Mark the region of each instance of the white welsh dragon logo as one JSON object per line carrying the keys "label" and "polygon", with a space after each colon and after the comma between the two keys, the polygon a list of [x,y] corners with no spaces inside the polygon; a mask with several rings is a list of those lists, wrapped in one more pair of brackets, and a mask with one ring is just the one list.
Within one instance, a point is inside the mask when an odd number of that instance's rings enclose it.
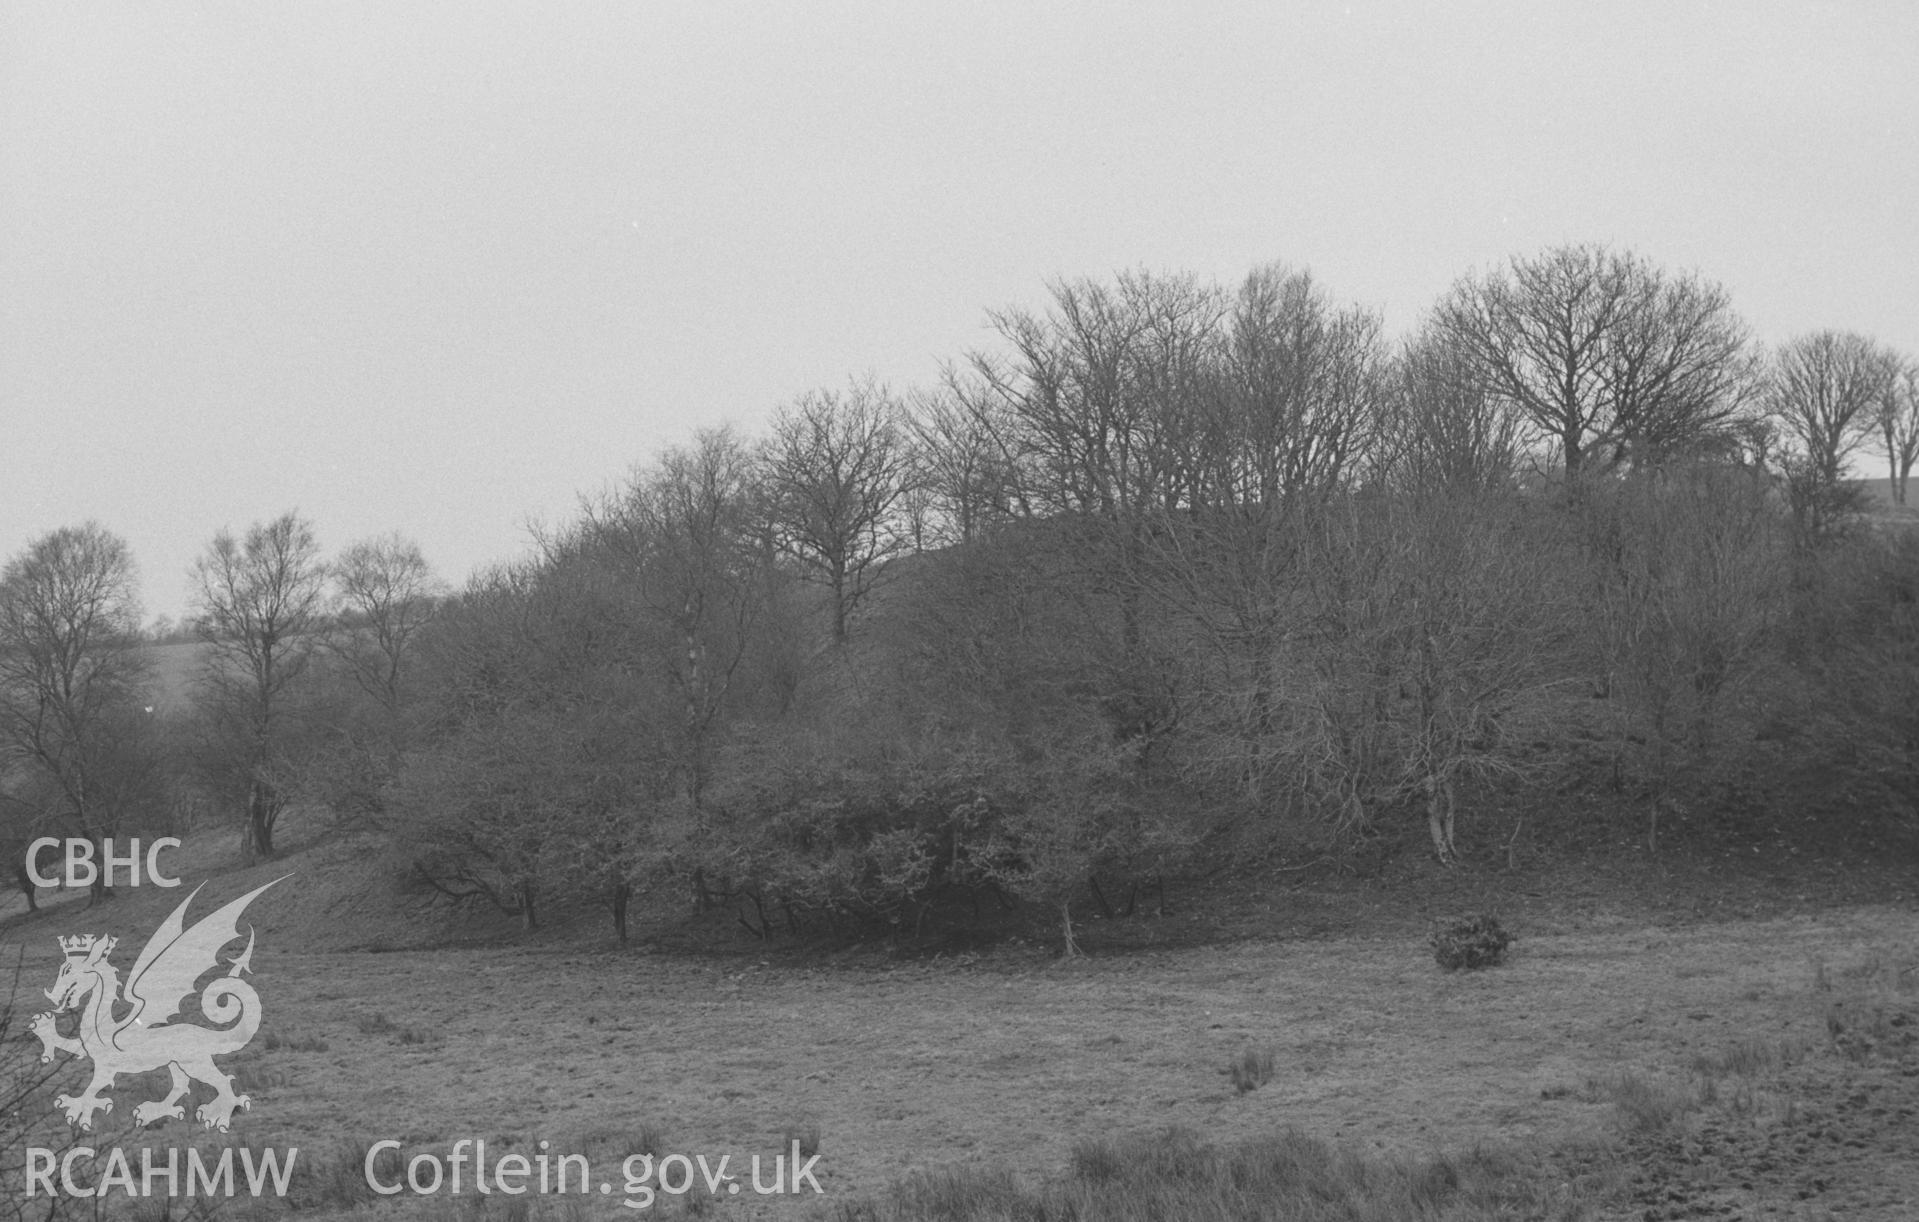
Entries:
{"label": "white welsh dragon logo", "polygon": [[[107,960],[118,939],[88,935],[58,939],[66,960],[47,996],[56,1009],[35,1016],[30,1028],[43,1044],[42,1062],[50,1062],[56,1050],[93,1060],[93,1077],[86,1091],[77,1097],[62,1094],[54,1101],[69,1123],[90,1131],[96,1111],[112,1112],[113,1102],[103,1094],[121,1073],[141,1073],[164,1067],[171,1072],[171,1092],[163,1099],[137,1104],[133,1118],[144,1127],[166,1118],[185,1119],[181,1102],[195,1079],[214,1088],[216,1098],[197,1109],[196,1116],[205,1126],[225,1132],[236,1109],[250,1108],[250,1097],[233,1093],[232,1078],[217,1067],[212,1058],[243,1048],[257,1031],[261,1016],[260,997],[239,973],[249,971],[254,937],[249,926],[246,950],[230,962],[228,973],[209,982],[199,993],[200,1011],[220,1028],[170,1023],[202,975],[221,966],[218,953],[238,936],[239,915],[253,899],[282,879],[275,879],[183,929],[185,912],[200,888],[196,888],[155,931],[133,966],[122,997],[118,971]],[[59,1035],[54,1014],[79,1007],[85,1001],[76,1038]],[[117,1005],[131,1006],[120,1018],[113,1016]]]}

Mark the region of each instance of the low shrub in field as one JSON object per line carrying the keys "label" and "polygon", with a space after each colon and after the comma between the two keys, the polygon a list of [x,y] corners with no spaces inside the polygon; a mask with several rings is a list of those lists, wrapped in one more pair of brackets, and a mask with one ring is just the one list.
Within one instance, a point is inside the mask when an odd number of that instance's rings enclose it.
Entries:
{"label": "low shrub in field", "polygon": [[1515,938],[1503,929],[1495,917],[1482,915],[1453,923],[1432,933],[1430,941],[1437,963],[1446,970],[1475,969],[1497,965],[1503,961],[1507,948]]}
{"label": "low shrub in field", "polygon": [[1226,1071],[1238,1093],[1243,1094],[1248,1093],[1267,1083],[1273,1075],[1275,1061],[1274,1054],[1269,1050],[1246,1049],[1230,1063]]}

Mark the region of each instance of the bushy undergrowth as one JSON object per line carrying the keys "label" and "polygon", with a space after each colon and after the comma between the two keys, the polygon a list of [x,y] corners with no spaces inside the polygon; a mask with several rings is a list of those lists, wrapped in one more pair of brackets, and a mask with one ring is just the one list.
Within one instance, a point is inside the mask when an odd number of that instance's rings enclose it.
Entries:
{"label": "bushy undergrowth", "polygon": [[1481,915],[1451,923],[1433,932],[1430,941],[1436,961],[1447,970],[1478,969],[1497,965],[1502,962],[1515,937],[1502,928],[1496,917]]}

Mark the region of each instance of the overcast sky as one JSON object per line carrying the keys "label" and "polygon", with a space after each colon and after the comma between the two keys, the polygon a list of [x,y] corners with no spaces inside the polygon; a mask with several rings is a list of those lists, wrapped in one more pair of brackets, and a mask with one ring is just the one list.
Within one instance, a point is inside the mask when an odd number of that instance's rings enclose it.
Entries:
{"label": "overcast sky", "polygon": [[554,521],[660,448],[722,421],[754,428],[782,400],[868,371],[900,387],[933,381],[941,361],[983,344],[988,307],[1039,303],[1049,278],[1182,269],[1228,282],[1273,259],[1309,267],[1336,296],[1377,308],[1402,333],[1458,275],[1565,241],[1605,241],[1721,281],[1764,341],[1823,327],[1855,329],[1919,353],[1919,7],[1908,3],[1456,4],[1249,5],[374,3],[7,3],[0,7],[0,558],[54,527],[95,518],[133,543],[151,614],[183,612],[189,564],[215,532],[299,509],[330,553],[370,533],[404,530],[451,580],[524,550],[529,520]]}

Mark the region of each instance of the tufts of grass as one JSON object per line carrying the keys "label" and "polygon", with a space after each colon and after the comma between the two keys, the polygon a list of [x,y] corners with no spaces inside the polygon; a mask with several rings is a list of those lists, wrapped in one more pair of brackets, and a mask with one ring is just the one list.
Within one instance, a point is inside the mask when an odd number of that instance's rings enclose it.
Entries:
{"label": "tufts of grass", "polygon": [[234,1089],[239,1093],[248,1094],[270,1091],[287,1086],[290,1081],[289,1075],[283,1070],[263,1066],[251,1063],[238,1063],[232,1069]]}
{"label": "tufts of grass", "polygon": [[1897,996],[1919,993],[1919,959],[1891,960],[1881,954],[1874,954],[1861,963],[1841,970],[1837,974],[1838,981],[1850,991],[1876,995]]}
{"label": "tufts of grass", "polygon": [[423,1045],[440,1042],[442,1037],[436,1032],[421,1028],[396,1024],[385,1013],[361,1014],[356,1021],[356,1027],[360,1034],[370,1036],[393,1035],[396,1043],[405,1046]]}
{"label": "tufts of grass", "polygon": [[810,1158],[819,1152],[821,1145],[821,1136],[817,1123],[809,1122],[802,1124],[789,1124],[782,1131],[779,1148],[781,1152],[790,1151],[797,1142],[801,1159]]}
{"label": "tufts of grass", "polygon": [[666,1154],[666,1138],[664,1129],[650,1122],[641,1122],[628,1139],[628,1152],[634,1154],[650,1154],[657,1157]]}
{"label": "tufts of grass", "polygon": [[1230,1063],[1225,1071],[1239,1094],[1245,1094],[1257,1089],[1270,1081],[1274,1073],[1275,1057],[1271,1050],[1256,1050],[1249,1048],[1244,1050]]}
{"label": "tufts of grass", "polygon": [[621,1166],[629,1157],[636,1155],[650,1155],[657,1158],[667,1152],[664,1130],[650,1122],[634,1126],[595,1125],[578,1131],[564,1146],[565,1152],[585,1154],[592,1168]]}
{"label": "tufts of grass", "polygon": [[327,1040],[317,1037],[270,1031],[262,1034],[258,1045],[263,1051],[312,1052],[325,1052],[330,1050]]}
{"label": "tufts of grass", "polygon": [[963,1166],[915,1173],[894,1186],[886,1200],[843,1204],[834,1215],[837,1222],[905,1222],[909,1219],[924,1219],[933,1222],[981,1222],[1004,1219],[1008,1222],[1042,1222],[1041,1203],[1006,1169]]}
{"label": "tufts of grass", "polygon": [[1691,1065],[1692,1070],[1708,1080],[1731,1076],[1753,1078],[1792,1065],[1804,1051],[1798,1045],[1790,1042],[1770,1042],[1762,1040],[1747,1040],[1735,1045],[1724,1053],[1715,1056],[1702,1054],[1693,1058]]}
{"label": "tufts of grass", "polygon": [[1366,1219],[1445,1217],[1450,1222],[1486,1222],[1517,1217],[1583,1222],[1594,1217],[1598,1203],[1616,1193],[1619,1182],[1566,1173],[1534,1159],[1479,1150],[1424,1159],[1371,1156],[1291,1130],[1225,1148],[1209,1145],[1187,1130],[1176,1128],[1129,1138],[1083,1140],[1075,1145],[1066,1177],[1031,1189],[1000,1167],[967,1167],[920,1173],[897,1184],[885,1198],[841,1205],[834,1216],[842,1222],[903,1222],[907,1219],[944,1219],[953,1222],[1044,1222],[1055,1219],[1099,1219],[1114,1222],[1215,1222],[1252,1217],[1287,1219],[1291,1222],[1355,1222]]}
{"label": "tufts of grass", "polygon": [[1074,1179],[1091,1184],[1116,1184],[1142,1178],[1170,1182],[1188,1182],[1207,1178],[1217,1171],[1214,1148],[1201,1143],[1192,1131],[1172,1126],[1152,1136],[1123,1139],[1083,1139],[1074,1145],[1071,1162]]}
{"label": "tufts of grass", "polygon": [[1919,1021],[1911,1008],[1869,998],[1846,998],[1830,1002],[1826,1009],[1826,1027],[1833,1049],[1857,1065],[1879,1057],[1904,1060],[1919,1052]]}
{"label": "tufts of grass", "polygon": [[[331,1212],[383,1200],[366,1181],[366,1159],[368,1151],[377,1139],[360,1137],[341,1137],[326,1149],[309,1151],[303,1148],[296,1162],[289,1190],[289,1203],[300,1209],[324,1209]],[[386,1184],[404,1177],[404,1162],[400,1149],[386,1148],[374,1157],[375,1174]]]}
{"label": "tufts of grass", "polygon": [[[1694,1058],[1695,1078],[1685,1083],[1656,1082],[1630,1073],[1590,1079],[1578,1097],[1613,1105],[1621,1132],[1628,1137],[1662,1138],[1686,1132],[1693,1114],[1707,1108],[1751,1121],[1792,1124],[1797,1115],[1796,1103],[1788,1096],[1765,1085],[1765,1076],[1793,1062],[1804,1050],[1791,1043],[1768,1044],[1762,1041],[1747,1041],[1721,1055]],[[1543,1097],[1564,1097],[1561,1091]]]}
{"label": "tufts of grass", "polygon": [[1682,1124],[1687,1116],[1701,1105],[1700,1097],[1694,1090],[1649,1081],[1635,1074],[1623,1073],[1606,1078],[1589,1080],[1587,1097],[1612,1102],[1627,1134],[1655,1136],[1668,1133]]}
{"label": "tufts of grass", "polygon": [[[365,1205],[339,1216],[358,1222],[588,1222],[608,1216],[602,1211],[597,1213],[577,1196],[558,1197],[482,1195],[465,1190],[458,1197],[445,1193],[423,1198],[409,1196],[385,1201],[377,1205]],[[707,1207],[693,1202],[702,1200],[703,1194],[688,1194],[675,1217],[711,1216]]]}
{"label": "tufts of grass", "polygon": [[1825,995],[1825,1023],[1831,1046],[1849,1061],[1861,1064],[1879,1057],[1902,1061],[1919,1057],[1919,1007],[1912,999],[1919,991],[1919,958],[1893,959],[1875,954],[1861,963],[1830,973],[1823,962],[1815,960],[1815,991]]}

